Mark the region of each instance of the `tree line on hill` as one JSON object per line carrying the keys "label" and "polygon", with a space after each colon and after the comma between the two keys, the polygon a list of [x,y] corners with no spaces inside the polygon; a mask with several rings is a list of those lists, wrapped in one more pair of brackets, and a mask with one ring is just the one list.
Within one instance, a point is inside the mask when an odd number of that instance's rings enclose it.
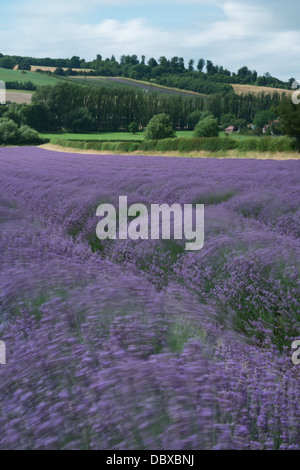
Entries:
{"label": "tree line on hill", "polygon": [[[182,150],[186,151],[206,149],[211,151],[226,150],[237,148],[244,151],[254,150],[265,151],[291,151],[296,150],[300,151],[300,110],[299,103],[295,103],[285,95],[280,101],[277,107],[273,106],[268,110],[261,110],[256,113],[253,121],[259,133],[268,123],[268,132],[265,133],[268,139],[246,139],[238,143],[233,139],[229,145],[229,140],[221,138],[222,142],[218,139],[220,127],[224,127],[227,120],[234,122],[235,116],[230,114],[223,115],[219,121],[208,110],[202,111],[195,111],[194,114],[198,121],[194,128],[194,142],[190,139],[182,139],[174,145],[172,139],[176,136],[169,117],[165,114],[155,115],[150,121],[145,132],[145,140],[150,142],[145,144],[147,150]],[[198,142],[196,138],[208,138],[208,145],[204,142]],[[272,139],[271,136],[284,136],[279,139]],[[162,139],[166,141],[161,145],[157,143]],[[242,127],[241,119],[239,125]]]}
{"label": "tree line on hill", "polygon": [[[239,95],[232,92],[224,96],[217,94],[210,96],[207,104],[207,108],[215,118],[217,118],[219,122],[223,116],[229,114],[234,115],[236,120],[241,120],[238,126],[239,127],[253,122],[255,115],[260,111],[264,111],[275,110],[279,105],[281,101],[281,95],[276,92],[272,94],[263,94],[255,95],[250,93],[241,95]],[[232,122],[227,125],[234,125]]]}
{"label": "tree line on hill", "polygon": [[5,113],[13,115],[17,109],[22,115],[27,124],[40,132],[60,132],[64,131],[75,132],[90,132],[127,130],[130,123],[134,121],[143,129],[155,114],[164,113],[168,114],[174,127],[183,128],[188,125],[188,119],[192,112],[205,108],[203,98],[185,97],[181,95],[163,96],[155,94],[145,94],[131,90],[113,89],[90,86],[83,86],[67,82],[62,82],[52,86],[43,86],[36,91],[31,105],[13,106]]}
{"label": "tree line on hill", "polygon": [[31,105],[13,105],[0,107],[0,113],[22,125],[26,125],[40,132],[79,132],[126,131],[132,122],[136,123],[138,129],[144,129],[154,115],[164,113],[170,117],[173,129],[194,129],[200,118],[201,113],[205,110],[214,117],[223,129],[228,126],[234,126],[238,128],[246,128],[248,123],[252,123],[259,112],[270,112],[269,117],[276,117],[275,111],[281,100],[279,94],[267,95],[238,95],[233,92],[224,95],[213,95],[206,101],[199,97],[188,97],[180,95],[168,95],[164,96],[154,93],[146,94],[127,89],[113,89],[90,86],[84,86],[64,81],[52,86],[42,86],[35,92]]}
{"label": "tree line on hill", "polygon": [[5,85],[7,90],[20,90],[35,91],[37,88],[36,84],[35,86],[31,81],[22,82],[16,81],[5,81]]}
{"label": "tree line on hill", "polygon": [[[99,54],[91,62],[74,55],[71,59],[36,58],[32,57],[12,56],[0,54],[0,67],[11,69],[18,65],[20,70],[30,70],[30,65],[56,67],[55,73],[59,75],[68,75],[87,74],[87,72],[76,72],[71,69],[90,69],[87,75],[102,76],[123,76],[138,80],[153,81],[158,84],[210,94],[218,92],[225,93],[231,90],[230,84],[247,84],[280,88],[290,88],[295,79],[291,78],[288,82],[283,82],[267,73],[260,77],[256,71],[252,71],[246,66],[241,67],[237,72],[231,72],[222,66],[215,65],[211,60],[200,59],[196,62],[191,58],[186,66],[182,57],[175,56],[170,59],[163,56],[157,60],[152,57],[147,61],[143,54],[140,60],[137,55],[122,55],[118,62],[114,56],[105,59]],[[63,68],[69,69],[65,72]]]}

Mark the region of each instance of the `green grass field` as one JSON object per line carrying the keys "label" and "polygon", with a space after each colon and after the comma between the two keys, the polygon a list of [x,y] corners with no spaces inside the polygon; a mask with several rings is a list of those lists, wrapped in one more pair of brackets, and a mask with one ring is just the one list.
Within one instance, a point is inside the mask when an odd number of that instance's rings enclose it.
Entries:
{"label": "green grass field", "polygon": [[40,73],[26,71],[26,73],[22,73],[22,71],[16,70],[6,69],[0,68],[0,80],[5,81],[9,81],[26,82],[31,81],[34,85],[38,86],[47,85],[53,85],[59,82],[59,78],[49,76],[45,74],[38,74]]}
{"label": "green grass field", "polygon": [[[235,132],[234,133],[230,135],[230,138],[238,140],[243,140],[250,137],[253,138],[261,138],[258,136],[253,136],[245,135]],[[183,137],[190,137],[190,138],[194,137],[193,135],[193,131],[176,131],[176,137],[180,138]],[[219,132],[219,137],[224,137],[225,139],[225,132],[223,131],[221,132]]]}
{"label": "green grass field", "polygon": [[[76,133],[51,134],[47,134],[41,133],[40,136],[44,138],[50,139],[50,141],[55,139],[68,140],[91,141],[91,140],[98,141],[135,141],[140,141],[144,140],[144,133],[140,132],[136,134],[133,134],[129,132],[104,132],[100,133],[90,133],[86,134]],[[193,137],[193,131],[176,131],[176,137]]]}
{"label": "green grass field", "polygon": [[30,94],[34,94],[34,91],[30,90],[24,90],[23,90],[10,89],[6,91],[9,91],[11,93],[17,93]]}
{"label": "green grass field", "polygon": [[[67,140],[90,141],[108,141],[112,142],[116,141],[140,141],[144,140],[144,133],[142,132],[133,135],[132,133],[126,132],[109,132],[107,133],[104,132],[100,133],[90,133],[86,134],[74,133],[52,134],[47,134],[41,133],[40,136],[51,140],[58,139]],[[180,138],[184,137],[193,138],[193,131],[176,131],[176,137]],[[231,135],[231,138],[241,140],[246,138],[250,136],[241,135],[237,133],[235,133]],[[220,132],[219,136],[225,138],[225,132]],[[255,138],[260,138],[258,137],[252,137]]]}
{"label": "green grass field", "polygon": [[40,133],[40,136],[44,138],[50,139],[50,141],[54,139],[68,140],[91,141],[112,141],[110,142],[117,141],[131,141],[135,140],[140,141],[145,139],[142,132],[138,133],[134,135],[128,132],[114,132],[108,133],[102,132],[104,133],[92,133],[86,134],[74,133],[52,134],[48,134]]}

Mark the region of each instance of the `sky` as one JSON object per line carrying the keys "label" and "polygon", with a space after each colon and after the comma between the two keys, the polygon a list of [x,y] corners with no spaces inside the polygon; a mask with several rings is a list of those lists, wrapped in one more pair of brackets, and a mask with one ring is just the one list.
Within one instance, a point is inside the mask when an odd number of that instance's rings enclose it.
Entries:
{"label": "sky", "polygon": [[300,79],[299,61],[300,53],[300,2],[296,0],[266,0],[262,2],[258,0],[228,0],[222,1],[186,0],[11,0],[0,0],[0,52],[4,54],[40,57],[67,58],[75,55],[90,61],[100,54],[105,58],[115,55],[117,60],[123,55],[145,55],[147,61],[152,57],[157,59],[162,56],[169,58],[175,56],[184,57],[186,67],[189,60],[202,58],[211,60],[215,65],[220,65],[234,72],[245,65],[262,75],[267,72],[280,79],[287,80],[292,77]]}

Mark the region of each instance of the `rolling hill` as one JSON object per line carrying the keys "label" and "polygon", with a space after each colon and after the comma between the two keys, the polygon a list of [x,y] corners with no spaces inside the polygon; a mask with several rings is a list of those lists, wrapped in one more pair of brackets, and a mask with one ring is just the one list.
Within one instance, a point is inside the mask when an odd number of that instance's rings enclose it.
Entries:
{"label": "rolling hill", "polygon": [[37,86],[48,85],[52,85],[61,80],[58,77],[27,71],[16,70],[0,68],[0,80],[7,82],[7,81],[26,82],[30,81]]}
{"label": "rolling hill", "polygon": [[192,91],[179,89],[160,85],[149,82],[122,77],[114,77],[92,76],[70,76],[69,79],[75,82],[111,88],[134,88],[144,92],[155,92],[159,94],[174,94],[187,96],[192,97],[202,97],[206,99],[207,95],[197,93]]}
{"label": "rolling hill", "polygon": [[[0,68],[0,80],[7,82],[17,82],[21,83],[28,82],[32,82],[35,86],[54,85],[62,80],[66,80],[83,85],[92,85],[100,87],[123,89],[126,88],[146,93],[153,92],[164,95],[179,95],[189,97],[201,97],[206,100],[208,95],[203,94],[188,90],[171,87],[163,86],[155,83],[123,77],[95,76],[72,76],[60,78],[59,76],[36,72],[37,69],[50,68],[41,66],[34,66],[31,71],[25,71]],[[267,94],[272,94],[276,92],[280,94],[285,93],[290,96],[293,90],[263,86],[250,85],[246,84],[230,84],[237,95],[252,93],[250,94],[258,95],[262,93]],[[18,97],[17,103],[20,102]],[[16,92],[19,90],[13,90]]]}

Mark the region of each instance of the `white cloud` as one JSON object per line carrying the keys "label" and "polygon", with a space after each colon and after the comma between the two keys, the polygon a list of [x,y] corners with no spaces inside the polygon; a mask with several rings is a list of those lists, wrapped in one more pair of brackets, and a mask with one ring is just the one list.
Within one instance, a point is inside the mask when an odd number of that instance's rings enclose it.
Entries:
{"label": "white cloud", "polygon": [[234,70],[246,65],[262,74],[267,71],[280,78],[286,79],[296,73],[295,68],[297,63],[296,59],[300,51],[300,33],[293,31],[280,31],[274,26],[276,18],[273,11],[265,5],[260,5],[231,2],[226,2],[222,7],[226,18],[221,21],[214,22],[203,29],[200,22],[198,32],[192,31],[184,37],[183,42],[184,47],[188,48],[191,43],[196,50],[211,51],[211,56],[205,55],[218,64]]}
{"label": "white cloud", "polygon": [[[11,25],[2,25],[0,32],[1,52],[14,54],[38,56],[67,57],[79,55],[90,61],[98,53],[107,58],[113,54],[118,58],[123,54],[145,55],[148,59],[152,56],[158,58],[162,55],[169,57],[176,55],[184,57],[186,61],[191,58],[197,59],[203,57],[234,71],[244,65],[256,70],[261,74],[267,71],[280,78],[287,78],[298,75],[297,61],[300,50],[300,32],[287,27],[287,16],[282,30],[278,26],[279,20],[277,10],[272,9],[272,4],[267,1],[263,3],[231,0],[222,3],[218,0],[211,2],[204,0],[185,0],[183,8],[195,8],[193,23],[190,28],[174,29],[166,17],[165,24],[160,20],[160,28],[152,18],[137,17],[125,20],[117,19],[113,17],[107,18],[103,16],[101,6],[108,7],[107,0],[60,0],[44,1],[33,0],[12,5],[14,13]],[[109,7],[121,5],[152,5],[154,13],[160,14],[160,6],[169,6],[175,3],[182,4],[182,0],[110,0]],[[224,19],[203,24],[201,16],[201,9],[204,4],[216,6]],[[93,23],[91,19],[91,12],[95,12]],[[200,16],[197,24],[197,14]]]}
{"label": "white cloud", "polygon": [[145,54],[149,56],[156,56],[161,51],[165,54],[172,54],[177,35],[152,26],[144,18],[137,18],[126,21],[120,21],[112,19],[108,19],[95,24],[81,24],[73,20],[66,23],[64,19],[55,21],[55,26],[50,17],[44,17],[39,21],[34,19],[30,22],[23,22],[18,25],[18,34],[14,31],[0,31],[0,44],[6,43],[5,52],[12,54],[63,57],[74,55],[80,55],[88,59],[93,59],[98,52],[104,56],[128,54]]}
{"label": "white cloud", "polygon": [[122,54],[144,54],[151,55],[160,50],[172,50],[175,38],[175,34],[163,30],[149,25],[145,19],[139,18],[123,22],[115,20],[106,20],[96,25],[87,25],[80,27],[78,32],[81,41],[96,44],[92,41],[97,41],[98,45],[98,49],[105,44],[104,48],[109,55],[118,51]]}
{"label": "white cloud", "polygon": [[[215,22],[198,32],[192,32],[184,38],[186,45],[193,44],[200,46],[212,44],[219,45],[221,47],[224,42],[231,42],[232,47],[236,48],[238,45],[236,41],[246,39],[253,40],[253,38],[259,36],[262,30],[262,26],[264,29],[272,24],[272,17],[268,11],[261,7],[254,7],[246,5],[239,5],[235,3],[228,2],[223,5],[223,10],[226,16],[225,20]],[[201,28],[201,23],[199,23],[199,27]]]}
{"label": "white cloud", "polygon": [[[42,16],[45,12],[51,14],[69,12],[73,14],[84,11],[92,7],[99,6],[108,6],[108,2],[105,0],[54,0],[50,1],[46,0],[29,0],[29,1],[18,3],[12,3],[10,8],[13,11],[21,13],[25,13]],[[109,6],[116,6],[132,4],[137,4],[139,0],[109,0]]]}

